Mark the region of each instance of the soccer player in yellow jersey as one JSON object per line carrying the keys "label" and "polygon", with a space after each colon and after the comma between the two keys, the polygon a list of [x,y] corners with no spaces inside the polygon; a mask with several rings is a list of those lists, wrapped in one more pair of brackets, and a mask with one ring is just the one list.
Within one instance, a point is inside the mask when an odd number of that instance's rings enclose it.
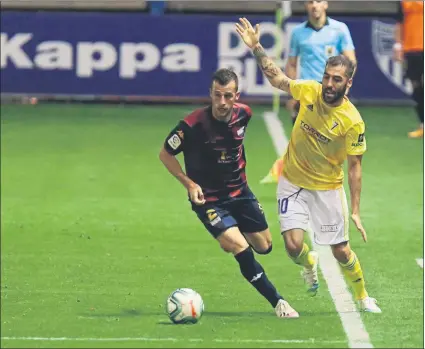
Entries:
{"label": "soccer player in yellow jersey", "polygon": [[300,111],[292,131],[288,147],[284,157],[284,164],[277,191],[279,217],[286,250],[295,263],[304,267],[303,273],[312,295],[316,294],[319,285],[317,276],[318,254],[310,250],[304,239],[304,233],[310,224],[314,232],[314,239],[317,244],[330,246],[352,288],[361,310],[376,313],[381,312],[375,299],[370,297],[366,290],[362,269],[356,254],[351,250],[348,237],[349,219],[348,205],[343,185],[343,163],[348,158],[348,180],[351,197],[351,217],[366,243],[367,236],[360,217],[361,167],[362,154],[366,151],[365,125],[357,109],[345,96],[352,84],[352,79],[355,68],[354,63],[343,55],[330,57],[327,62],[321,84],[315,81],[289,79],[265,52],[259,41],[259,24],[254,29],[246,18],[241,18],[235,29],[246,44],[252,51],[261,69],[273,86],[287,92],[296,100],[300,101]]}

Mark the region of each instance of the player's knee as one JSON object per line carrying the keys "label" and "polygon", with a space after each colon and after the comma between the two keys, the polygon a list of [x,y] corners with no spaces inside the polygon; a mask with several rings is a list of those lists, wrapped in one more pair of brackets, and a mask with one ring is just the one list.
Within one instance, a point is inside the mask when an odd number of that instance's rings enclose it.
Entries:
{"label": "player's knee", "polygon": [[249,247],[250,246],[246,243],[247,244],[243,244],[233,241],[232,242],[226,241],[220,241],[220,246],[224,252],[229,253],[233,253],[231,254],[235,255],[239,253]]}
{"label": "player's knee", "polygon": [[292,257],[296,257],[301,253],[303,245],[298,240],[294,235],[286,233],[283,233],[283,237],[287,253]]}
{"label": "player's knee", "polygon": [[332,246],[332,252],[335,258],[341,263],[348,263],[349,260],[351,255],[351,250],[348,244],[349,243],[344,243],[340,244]]}
{"label": "player's knee", "polygon": [[269,242],[259,247],[253,248],[255,247],[252,247],[257,254],[265,255],[269,254],[272,250],[273,247],[271,242]]}

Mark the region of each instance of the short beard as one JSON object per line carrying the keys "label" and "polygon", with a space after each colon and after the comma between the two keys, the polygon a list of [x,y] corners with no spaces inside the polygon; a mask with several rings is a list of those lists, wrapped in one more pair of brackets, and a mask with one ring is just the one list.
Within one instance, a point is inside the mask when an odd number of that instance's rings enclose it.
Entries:
{"label": "short beard", "polygon": [[325,95],[326,89],[322,89],[322,97],[324,101],[328,104],[334,104],[338,102],[342,99],[344,98],[346,90],[347,90],[347,83],[344,87],[339,90],[335,92],[335,96],[330,100],[329,101]]}

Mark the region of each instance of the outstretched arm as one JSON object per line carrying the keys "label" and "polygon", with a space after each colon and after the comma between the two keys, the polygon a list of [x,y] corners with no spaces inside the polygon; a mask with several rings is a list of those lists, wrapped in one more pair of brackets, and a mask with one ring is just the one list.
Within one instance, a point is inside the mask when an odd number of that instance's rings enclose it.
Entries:
{"label": "outstretched arm", "polygon": [[262,46],[259,42],[252,50],[253,53],[261,69],[273,87],[275,87],[286,92],[290,93],[290,83],[291,79],[285,75],[283,71],[279,68],[273,60],[267,56]]}
{"label": "outstretched arm", "polygon": [[277,65],[271,58],[267,56],[263,47],[259,42],[259,24],[256,25],[254,29],[249,21],[245,18],[240,18],[240,24],[236,22],[236,30],[245,43],[252,51],[261,69],[271,84],[273,86],[290,94],[290,84],[291,80]]}

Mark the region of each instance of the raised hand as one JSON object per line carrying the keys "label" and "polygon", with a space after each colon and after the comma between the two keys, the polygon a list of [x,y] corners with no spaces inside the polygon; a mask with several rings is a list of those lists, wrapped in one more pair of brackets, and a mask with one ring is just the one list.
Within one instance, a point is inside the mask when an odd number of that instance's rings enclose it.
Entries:
{"label": "raised hand", "polygon": [[239,18],[239,20],[241,24],[237,23],[236,24],[236,30],[247,46],[252,49],[253,48],[259,43],[259,36],[260,38],[259,29],[259,24],[256,24],[255,29],[254,29],[249,21],[245,18]]}

